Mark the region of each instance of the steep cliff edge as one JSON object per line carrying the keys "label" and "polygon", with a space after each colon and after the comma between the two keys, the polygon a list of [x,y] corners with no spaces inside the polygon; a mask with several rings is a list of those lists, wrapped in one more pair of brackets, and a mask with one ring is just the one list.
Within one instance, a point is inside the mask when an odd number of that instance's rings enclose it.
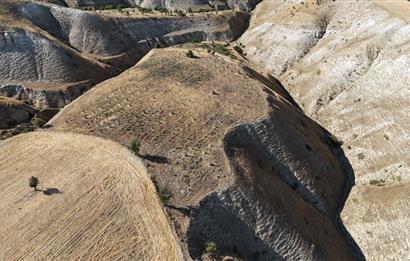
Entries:
{"label": "steep cliff edge", "polygon": [[410,95],[408,67],[410,69],[410,11],[410,2],[406,1],[263,1],[255,10],[249,28],[240,40],[247,58],[262,65],[279,79],[306,113],[323,125],[343,141],[343,147],[355,171],[357,185],[348,201],[346,210],[343,215],[351,232],[369,260],[403,260],[409,258],[410,218],[410,196],[404,191],[394,196],[393,191],[407,190],[410,179],[410,141],[408,131],[410,127],[410,107],[408,101]]}

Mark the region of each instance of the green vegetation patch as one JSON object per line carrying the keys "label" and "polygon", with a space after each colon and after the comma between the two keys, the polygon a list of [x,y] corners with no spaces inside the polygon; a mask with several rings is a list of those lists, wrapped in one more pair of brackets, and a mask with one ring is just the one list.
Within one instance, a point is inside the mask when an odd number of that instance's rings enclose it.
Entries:
{"label": "green vegetation patch", "polygon": [[199,43],[201,44],[196,44],[195,47],[197,47],[205,49],[211,54],[218,53],[222,55],[230,57],[232,59],[236,59],[236,56],[229,50],[228,46],[229,46],[228,44],[214,43]]}
{"label": "green vegetation patch", "polygon": [[213,74],[209,69],[205,68],[194,62],[178,61],[174,59],[165,58],[160,60],[158,59],[151,59],[141,65],[141,68],[146,69],[147,71],[146,77],[149,78],[159,79],[170,78],[183,84],[188,86],[195,85],[199,84],[199,83],[213,79]]}
{"label": "green vegetation patch", "polygon": [[204,252],[208,254],[215,254],[217,250],[217,247],[215,243],[213,242],[206,242],[204,246]]}

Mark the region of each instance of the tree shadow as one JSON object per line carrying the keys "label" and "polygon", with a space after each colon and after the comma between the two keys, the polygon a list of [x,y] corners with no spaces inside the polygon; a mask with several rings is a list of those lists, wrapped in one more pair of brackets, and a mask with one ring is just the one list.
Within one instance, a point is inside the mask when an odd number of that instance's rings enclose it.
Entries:
{"label": "tree shadow", "polygon": [[168,159],[167,158],[163,156],[156,155],[144,154],[146,155],[141,155],[142,158],[149,161],[157,163],[164,164],[170,163]]}
{"label": "tree shadow", "polygon": [[165,206],[171,209],[175,210],[179,212],[185,216],[189,217],[193,216],[194,212],[194,208],[190,207],[185,208],[183,207],[177,207],[173,205],[169,204],[165,204]]}
{"label": "tree shadow", "polygon": [[56,188],[47,188],[44,190],[42,190],[43,194],[49,196],[53,195],[54,194],[63,194],[63,192]]}

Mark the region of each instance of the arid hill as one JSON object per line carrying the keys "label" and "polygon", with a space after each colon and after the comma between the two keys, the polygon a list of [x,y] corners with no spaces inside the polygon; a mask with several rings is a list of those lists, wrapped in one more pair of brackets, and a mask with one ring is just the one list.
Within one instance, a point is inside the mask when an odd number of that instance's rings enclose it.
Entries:
{"label": "arid hill", "polygon": [[154,49],[135,66],[118,76],[97,86],[63,109],[49,124],[54,130],[84,133],[113,139],[126,146],[136,138],[141,144],[140,155],[145,161],[160,191],[169,191],[171,197],[166,206],[180,239],[184,244],[185,255],[194,259],[200,258],[204,253],[204,244],[209,241],[216,242],[219,256],[235,256],[244,260],[271,260],[275,258],[314,260],[350,260],[361,257],[339,220],[339,213],[353,181],[348,163],[328,132],[304,115],[279,83],[272,81],[229,57],[191,47],[194,55],[188,55],[189,48]]}
{"label": "arid hill", "polygon": [[[49,0],[4,0],[0,5],[0,162],[0,260],[102,260],[189,260],[220,261],[323,260],[410,260],[410,104],[410,2],[406,0]],[[29,176],[40,177],[39,191],[34,191],[28,185]]]}
{"label": "arid hill", "polygon": [[406,260],[410,258],[410,247],[408,241],[410,237],[410,153],[410,117],[409,99],[410,95],[410,2],[402,0],[392,1],[314,1],[263,1],[256,9],[253,14],[250,27],[240,39],[247,58],[263,66],[281,81],[305,112],[342,140],[346,154],[352,164],[356,177],[357,184],[348,202],[343,215],[348,228],[369,260]]}
{"label": "arid hill", "polygon": [[230,41],[240,36],[247,27],[249,15],[242,12],[227,12],[215,14],[193,14],[188,16],[166,15],[158,13],[142,14],[135,9],[136,14],[117,11],[100,13],[83,11],[46,3],[18,1],[8,1],[0,6],[0,60],[9,62],[0,64],[0,94],[5,96],[28,100],[37,108],[62,107],[96,84],[110,77],[117,75],[124,70],[132,66],[152,48],[161,47],[194,41],[213,40]]}
{"label": "arid hill", "polygon": [[[210,40],[232,41],[240,36],[248,26],[249,13],[228,11],[216,13],[200,13],[180,15],[156,11],[144,12],[137,8],[129,8],[125,11],[115,9],[109,10],[85,11],[39,1],[15,1],[9,0],[0,5],[0,59],[7,62],[0,63],[0,95],[24,102],[38,110],[62,108],[98,83],[119,74],[126,69],[132,66],[150,50],[187,42]],[[30,125],[31,117],[23,117],[25,120],[22,126],[8,130],[0,132],[0,139],[32,130],[37,126]],[[3,129],[7,122],[1,122]]]}
{"label": "arid hill", "polygon": [[[179,244],[162,209],[154,187],[141,161],[125,148],[113,142],[99,138],[67,133],[37,132],[17,136],[0,143],[0,187],[2,194],[0,205],[0,260],[103,260],[181,260],[182,256]],[[34,191],[28,185],[28,181],[31,176],[36,176],[40,179],[39,191]]]}

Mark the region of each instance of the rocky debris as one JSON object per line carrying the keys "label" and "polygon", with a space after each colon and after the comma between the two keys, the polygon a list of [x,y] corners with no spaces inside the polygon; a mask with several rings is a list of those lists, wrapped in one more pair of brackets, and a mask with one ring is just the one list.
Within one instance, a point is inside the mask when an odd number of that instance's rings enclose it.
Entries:
{"label": "rocky debris", "polygon": [[29,122],[34,115],[36,114],[36,110],[30,106],[22,102],[12,99],[0,96],[0,129],[12,128],[16,126],[21,123]]}
{"label": "rocky debris", "polygon": [[5,62],[0,64],[0,83],[7,84],[30,82],[78,82],[92,79],[96,81],[101,81],[113,75],[106,66],[87,59],[82,56],[78,52],[52,40],[40,33],[27,31],[19,28],[8,28],[0,32],[0,59]]}
{"label": "rocky debris", "polygon": [[59,112],[59,109],[53,108],[48,108],[50,109],[45,109],[37,112],[37,113],[35,117],[40,119],[46,122],[47,122]]}
{"label": "rocky debris", "polygon": [[28,102],[37,109],[58,108],[62,108],[69,103],[94,86],[94,83],[89,81],[83,81],[85,82],[73,83],[44,83],[40,82],[38,83],[12,84],[7,84],[0,86],[0,96],[11,97],[11,98]]}
{"label": "rocky debris", "polygon": [[[198,49],[191,49],[197,58],[187,58],[188,48],[167,48],[153,50],[136,65],[119,76],[100,84],[67,106],[49,122],[53,130],[91,134],[115,140],[127,146],[135,139],[141,144],[139,155],[144,158],[152,177],[156,182],[160,196],[164,201],[187,258],[198,259],[207,251],[217,256],[238,256],[247,260],[297,259],[306,260],[350,260],[362,258],[360,252],[345,230],[340,220],[339,214],[353,182],[351,169],[340,148],[332,142],[330,134],[303,114],[284,93],[283,86],[258,75],[255,70],[253,74],[240,63],[232,60],[227,52],[213,53]],[[216,245],[206,250],[207,242],[212,242]]]}
{"label": "rocky debris", "polygon": [[33,126],[31,122],[25,122],[27,123],[22,123],[12,128],[2,129],[0,131],[0,140],[3,140],[8,139],[14,136],[21,134],[35,131],[37,127]]}
{"label": "rocky debris", "polygon": [[[249,28],[240,40],[249,59],[262,65],[279,78],[305,112],[319,122],[342,140],[346,154],[352,164],[358,185],[353,191],[343,215],[349,230],[369,260],[401,260],[408,259],[408,239],[410,235],[408,214],[410,209],[409,197],[406,193],[402,199],[399,192],[396,196],[391,192],[406,188],[410,181],[410,140],[407,132],[410,128],[410,107],[408,101],[410,95],[408,67],[410,69],[410,20],[409,13],[410,7],[408,1],[364,1],[263,1],[255,10]],[[385,194],[389,195],[388,199],[392,204],[387,203]]]}
{"label": "rocky debris", "polygon": [[49,120],[59,112],[59,109],[53,108],[38,110],[27,104],[21,101],[13,100],[15,99],[0,96],[0,140],[6,139],[19,134],[34,131],[35,129],[43,127]]}

